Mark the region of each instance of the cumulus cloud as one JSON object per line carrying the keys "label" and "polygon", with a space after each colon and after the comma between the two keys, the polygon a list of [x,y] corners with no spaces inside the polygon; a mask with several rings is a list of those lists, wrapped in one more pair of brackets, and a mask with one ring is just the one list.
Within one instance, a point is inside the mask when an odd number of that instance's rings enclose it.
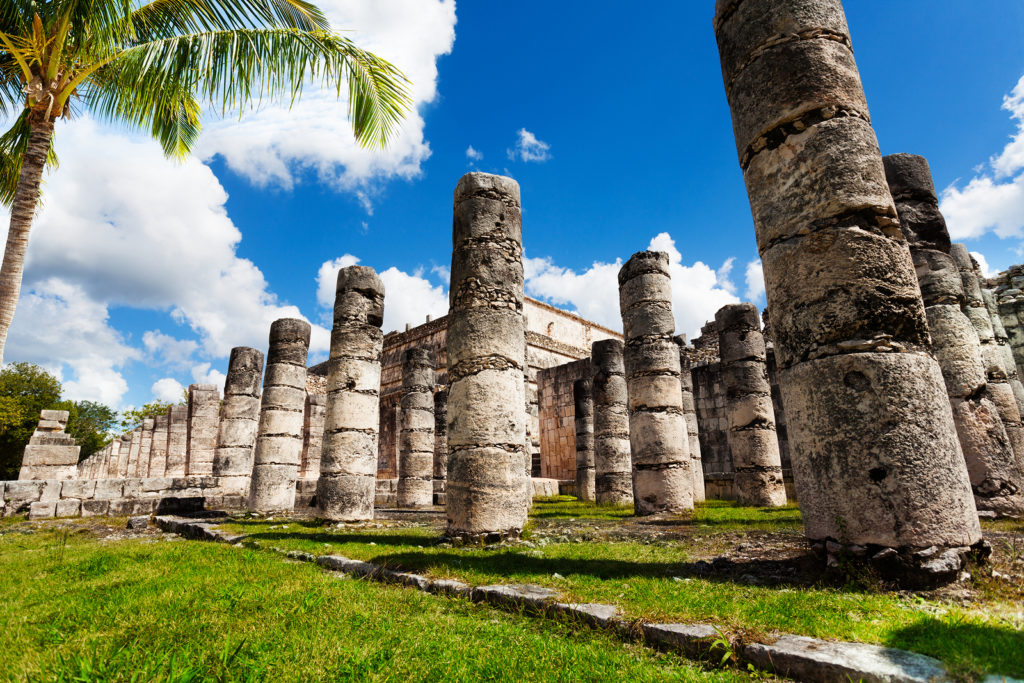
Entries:
{"label": "cumulus cloud", "polygon": [[990,160],[977,175],[961,187],[955,182],[941,192],[941,209],[946,218],[951,236],[955,241],[976,238],[990,231],[1002,238],[1024,238],[1024,75],[1010,93],[1004,97],[1003,107],[1017,123],[1018,130],[1001,152]]}
{"label": "cumulus cloud", "polygon": [[[618,302],[617,274],[622,265],[621,258],[612,263],[595,262],[586,270],[578,272],[556,265],[549,257],[524,259],[527,295],[546,300],[556,305],[571,307],[583,317],[616,330],[621,330],[621,320]],[[673,310],[675,315],[677,332],[684,333],[691,337],[696,336],[704,323],[714,318],[715,312],[724,305],[737,302],[738,298],[722,286],[715,269],[699,261],[684,266],[683,257],[669,233],[660,233],[651,240],[649,248],[669,253],[673,293]]]}
{"label": "cumulus cloud", "polygon": [[78,400],[91,400],[117,406],[129,388],[119,369],[128,362],[142,358],[141,352],[127,344],[122,335],[110,325],[107,306],[91,298],[82,286],[54,277],[35,282],[33,287],[24,289],[6,349],[7,360],[32,362],[47,368],[64,381],[64,393],[67,398]]}
{"label": "cumulus cloud", "polygon": [[471,145],[466,148],[465,154],[468,159],[472,161],[477,161],[483,159],[483,153],[477,150]]}
{"label": "cumulus cloud", "polygon": [[761,259],[755,259],[747,264],[745,270],[745,282],[746,288],[744,296],[748,301],[760,304],[764,303],[765,289],[765,283]]}
{"label": "cumulus cloud", "polygon": [[437,93],[437,58],[451,51],[455,35],[455,0],[445,0],[325,0],[318,3],[330,20],[333,28],[397,66],[410,80],[414,105],[393,142],[384,150],[368,151],[357,146],[346,118],[347,96],[338,99],[336,90],[307,86],[300,101],[289,107],[287,102],[266,106],[239,119],[215,121],[207,126],[200,144],[202,158],[222,157],[230,169],[257,184],[291,188],[303,173],[312,173],[317,180],[339,189],[359,191],[364,207],[369,207],[383,180],[395,177],[409,179],[420,175],[422,162],[430,156],[430,147],[424,137],[424,121],[418,109],[434,100]]}
{"label": "cumulus cloud", "polygon": [[507,149],[507,154],[509,159],[514,161],[518,159],[525,162],[543,162],[550,159],[550,144],[538,139],[535,134],[522,127],[517,133],[517,141],[514,147]]}
{"label": "cumulus cloud", "polygon": [[142,338],[143,346],[150,357],[156,364],[179,368],[185,367],[193,361],[193,355],[198,349],[198,343],[192,340],[178,339],[163,333],[159,330],[151,330],[144,333]]}
{"label": "cumulus cloud", "polygon": [[156,381],[151,388],[154,399],[167,402],[175,403],[179,402],[183,399],[185,387],[175,379],[169,377],[165,377]]}
{"label": "cumulus cloud", "polygon": [[191,370],[191,374],[194,382],[201,384],[211,384],[215,386],[220,390],[223,388],[227,375],[213,367],[210,362],[205,362],[194,366]]}
{"label": "cumulus cloud", "polygon": [[970,254],[978,264],[985,278],[990,278],[998,275],[998,271],[993,270],[989,265],[985,256],[981,252],[973,251]]}
{"label": "cumulus cloud", "polygon": [[[403,330],[406,324],[416,326],[423,323],[428,315],[432,318],[442,317],[448,313],[448,296],[444,287],[432,284],[426,279],[422,267],[410,274],[392,266],[378,273],[385,288],[385,303],[383,329],[385,333],[394,330]],[[360,258],[347,254],[341,257],[323,263],[318,271],[317,280],[318,303],[327,310],[333,307],[336,277],[339,268],[358,263]],[[441,268],[435,265],[434,272]]]}

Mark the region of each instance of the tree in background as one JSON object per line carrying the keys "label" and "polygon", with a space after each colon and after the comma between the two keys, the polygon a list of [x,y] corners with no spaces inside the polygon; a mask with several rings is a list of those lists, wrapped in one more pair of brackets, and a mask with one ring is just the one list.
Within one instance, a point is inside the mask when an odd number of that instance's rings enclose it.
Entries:
{"label": "tree in background", "polygon": [[349,115],[357,141],[367,147],[386,145],[411,104],[405,77],[391,64],[332,31],[323,12],[306,0],[0,0],[0,115],[17,117],[12,129],[0,137],[0,199],[11,207],[10,225],[0,273],[0,363],[20,293],[28,236],[39,200],[44,167],[54,165],[53,146],[55,121],[82,111],[152,135],[162,144],[166,156],[181,159],[188,155],[199,137],[203,107],[242,111],[267,99],[289,97],[294,103],[307,82],[317,82],[337,90],[339,97],[347,84]]}
{"label": "tree in background", "polygon": [[123,432],[129,432],[141,425],[144,419],[153,418],[160,415],[165,415],[173,405],[183,405],[187,402],[184,400],[175,403],[159,400],[144,404],[141,408],[122,411],[119,423],[119,429]]}
{"label": "tree in background", "polygon": [[81,447],[80,460],[98,451],[110,441],[110,431],[116,426],[117,412],[105,405],[89,401],[61,400],[62,386],[58,379],[41,367],[30,363],[19,362],[10,364],[0,370],[0,480],[17,479],[21,464],[24,450],[39,421],[41,411],[46,409],[65,410],[69,412],[67,431]]}

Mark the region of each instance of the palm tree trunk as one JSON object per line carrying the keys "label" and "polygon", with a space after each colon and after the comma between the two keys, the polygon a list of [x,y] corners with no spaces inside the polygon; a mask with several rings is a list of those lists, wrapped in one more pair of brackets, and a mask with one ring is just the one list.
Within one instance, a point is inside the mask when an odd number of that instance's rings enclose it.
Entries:
{"label": "palm tree trunk", "polygon": [[12,205],[9,231],[0,272],[0,365],[3,364],[4,349],[9,329],[12,322],[20,294],[28,238],[40,194],[42,176],[53,135],[54,121],[46,116],[31,123],[31,131],[23,159],[18,183]]}

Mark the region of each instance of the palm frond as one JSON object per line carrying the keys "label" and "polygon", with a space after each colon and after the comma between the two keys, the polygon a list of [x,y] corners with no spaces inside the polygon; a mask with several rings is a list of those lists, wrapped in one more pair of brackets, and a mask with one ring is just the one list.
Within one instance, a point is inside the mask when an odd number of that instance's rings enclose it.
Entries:
{"label": "palm frond", "polygon": [[[349,39],[324,32],[308,32],[295,29],[264,29],[207,32],[156,40],[124,50],[86,82],[89,100],[112,107],[113,97],[102,93],[104,87],[115,84],[135,88],[137,92],[132,98],[120,98],[117,108],[132,105],[142,108],[150,108],[161,101],[161,92],[175,91],[187,84],[196,97],[225,112],[229,110],[241,111],[261,101],[289,97],[294,101],[300,95],[305,84],[315,82],[341,90],[347,82],[350,96],[350,113],[357,140],[365,146],[384,145],[412,103],[407,91],[408,82],[396,67],[353,44]],[[134,120],[141,121],[143,115],[133,115]]]}
{"label": "palm frond", "polygon": [[131,16],[131,23],[138,41],[143,42],[184,34],[247,28],[294,28],[306,31],[329,31],[329,22],[321,10],[313,4],[304,0],[151,0],[134,11]]}

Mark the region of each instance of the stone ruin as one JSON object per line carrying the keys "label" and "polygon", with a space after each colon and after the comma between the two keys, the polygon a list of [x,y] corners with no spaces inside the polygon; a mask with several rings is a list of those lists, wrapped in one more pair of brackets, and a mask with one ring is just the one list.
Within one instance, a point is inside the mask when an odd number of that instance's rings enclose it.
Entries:
{"label": "stone ruin", "polygon": [[272,513],[303,511],[324,519],[349,521],[373,518],[374,505],[445,506],[449,538],[458,541],[491,541],[521,533],[532,495],[565,492],[600,503],[632,504],[638,515],[679,514],[708,496],[768,507],[799,500],[809,540],[826,561],[859,560],[910,585],[952,580],[970,553],[984,554],[978,515],[1024,515],[1024,267],[985,280],[964,246],[950,243],[925,159],[903,154],[882,158],[874,135],[840,0],[718,0],[714,20],[725,88],[765,274],[768,305],[763,324],[752,305],[726,306],[690,345],[675,333],[667,255],[656,252],[635,253],[618,273],[623,336],[524,296],[520,187],[509,177],[468,173],[455,188],[450,315],[398,334],[380,335],[386,292],[372,269],[355,266],[339,272],[329,361],[306,370],[309,324],[295,319],[274,322],[261,392],[262,354],[246,347],[233,350],[221,403],[216,386],[192,385],[185,405],[144,423],[80,463],[75,443],[63,431],[67,413],[46,410],[26,452],[20,480],[1,484],[5,514],[26,510],[33,516],[119,514],[188,509],[242,509]]}

